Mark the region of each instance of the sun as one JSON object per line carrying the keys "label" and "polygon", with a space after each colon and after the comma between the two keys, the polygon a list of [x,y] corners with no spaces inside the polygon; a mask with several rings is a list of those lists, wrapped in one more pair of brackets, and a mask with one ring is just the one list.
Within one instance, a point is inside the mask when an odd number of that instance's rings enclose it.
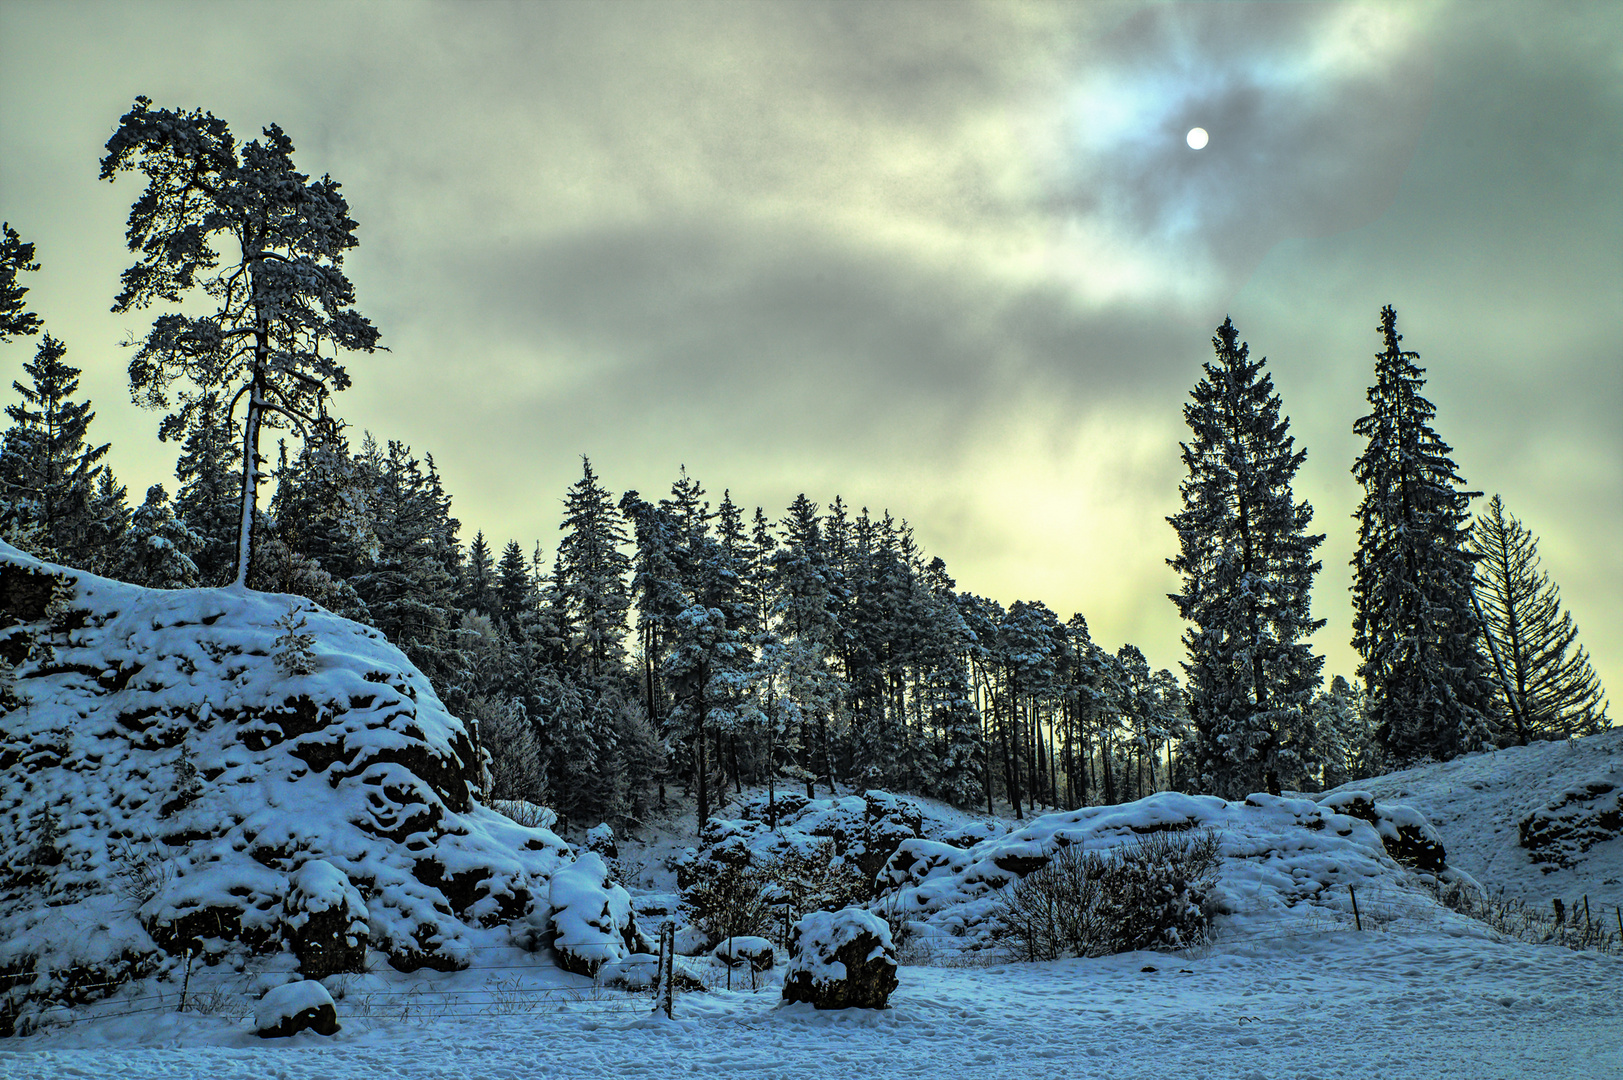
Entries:
{"label": "sun", "polygon": [[1208,142],[1208,134],[1204,128],[1196,127],[1189,130],[1186,137],[1187,144],[1193,149],[1199,150],[1205,147]]}

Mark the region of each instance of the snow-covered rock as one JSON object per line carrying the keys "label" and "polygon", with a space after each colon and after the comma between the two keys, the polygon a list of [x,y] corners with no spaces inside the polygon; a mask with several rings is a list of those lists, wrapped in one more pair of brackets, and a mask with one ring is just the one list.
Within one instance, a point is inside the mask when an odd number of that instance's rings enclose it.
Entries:
{"label": "snow-covered rock", "polygon": [[1616,840],[1623,835],[1623,778],[1609,773],[1570,787],[1544,805],[1522,817],[1518,823],[1520,844],[1529,851],[1533,861],[1549,865],[1551,869],[1572,867],[1597,844]]}
{"label": "snow-covered rock", "polygon": [[747,962],[753,971],[762,972],[770,970],[774,967],[775,961],[773,945],[768,939],[756,936],[736,936],[724,940],[714,948],[712,955],[729,967]]}
{"label": "snow-covered rock", "polygon": [[[188,949],[207,964],[243,950],[276,950],[314,932],[318,912],[335,911],[331,960],[346,966],[367,946],[399,970],[464,968],[478,948],[510,943],[507,923],[545,918],[549,880],[574,852],[546,828],[527,828],[477,803],[484,761],[465,724],[445,711],[426,678],[374,630],[329,614],[297,597],[224,589],[146,590],[45,563],[0,544],[0,654],[14,670],[0,699],[0,911],[0,1034],[9,1033],[27,1010],[103,997],[125,980],[171,969]],[[314,639],[309,673],[288,675],[275,662],[278,623],[296,608]],[[307,948],[307,972],[328,964]]]}
{"label": "snow-covered rock", "polygon": [[313,1030],[318,1034],[330,1036],[339,1030],[334,1000],[319,981],[307,980],[281,985],[266,992],[255,1009],[254,1024],[256,1034],[263,1038],[288,1037],[304,1030]]}
{"label": "snow-covered rock", "polygon": [[1369,813],[1375,823],[1308,800],[1256,794],[1241,802],[1163,792],[1134,802],[1045,815],[1006,835],[993,836],[965,848],[919,838],[902,842],[878,878],[878,895],[869,906],[904,922],[919,935],[955,949],[980,949],[995,945],[997,921],[1008,886],[1047,864],[1056,850],[1076,844],[1089,851],[1113,847],[1140,835],[1206,828],[1218,833],[1221,857],[1211,901],[1219,917],[1290,921],[1301,906],[1317,907],[1330,916],[1350,907],[1349,884],[1369,894],[1366,885],[1405,890],[1421,905],[1438,906],[1421,892],[1413,871],[1394,860],[1379,822],[1397,839],[1406,832],[1430,845],[1437,837],[1416,811],[1353,799],[1345,802]]}
{"label": "snow-covered rock", "polygon": [[624,960],[633,953],[650,953],[652,948],[638,929],[628,891],[612,881],[603,858],[595,852],[586,852],[572,865],[552,874],[549,892],[555,936],[552,944],[562,968],[591,978],[603,965]]}
{"label": "snow-covered rock", "polygon": [[784,1001],[810,1003],[817,1009],[863,1008],[884,1009],[890,995],[898,987],[896,953],[887,923],[862,908],[849,907],[836,911],[819,911],[806,915],[794,926],[789,943],[789,958],[783,991]]}

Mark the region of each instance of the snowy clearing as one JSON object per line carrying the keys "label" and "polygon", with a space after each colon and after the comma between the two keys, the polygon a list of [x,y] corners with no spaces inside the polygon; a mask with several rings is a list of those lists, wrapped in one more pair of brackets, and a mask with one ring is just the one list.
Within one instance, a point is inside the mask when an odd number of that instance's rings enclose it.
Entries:
{"label": "snowy clearing", "polygon": [[[1325,1080],[1419,1077],[1590,1079],[1623,1075],[1623,1029],[1615,1013],[1623,984],[1623,960],[1561,948],[1437,934],[1331,930],[1284,939],[1220,942],[1204,955],[1126,954],[1109,958],[967,968],[904,966],[890,1010],[818,1013],[804,1005],[780,1006],[776,983],[748,992],[681,995],[673,1023],[649,1014],[647,996],[583,992],[579,1000],[460,1009],[421,994],[406,1017],[357,1015],[357,997],[339,1004],[345,1030],[331,1039],[308,1034],[267,1045],[238,1020],[171,1012],[87,1022],[0,1044],[0,1075],[38,1078],[95,1076],[248,1078],[450,1077],[665,1077],[739,1073],[763,1077],[1106,1077],[1319,1078]],[[446,977],[445,985],[477,985],[469,972]]]}

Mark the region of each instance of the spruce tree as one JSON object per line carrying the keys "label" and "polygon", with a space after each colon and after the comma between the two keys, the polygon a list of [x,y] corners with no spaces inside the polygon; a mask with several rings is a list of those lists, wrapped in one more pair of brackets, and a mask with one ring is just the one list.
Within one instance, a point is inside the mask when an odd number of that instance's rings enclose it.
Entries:
{"label": "spruce tree", "polygon": [[627,541],[625,521],[591,467],[590,460],[582,456],[583,476],[567,492],[553,579],[557,605],[571,635],[570,652],[586,684],[623,674],[625,654],[624,636],[628,627],[630,559],[622,549]]}
{"label": "spruce tree", "polygon": [[[330,176],[313,181],[292,166],[293,143],[276,124],[264,129],[264,140],[238,145],[225,122],[203,111],[154,110],[144,95],[136,100],[108,142],[99,175],[110,182],[121,172],[139,169],[148,185],[129,213],[128,244],[140,260],[126,271],[113,311],[120,313],[161,303],[174,309],[157,317],[128,368],[132,394],[138,404],[170,411],[160,426],[160,438],[178,437],[187,430],[204,396],[212,392],[244,400],[241,503],[235,585],[247,585],[260,474],[259,429],[289,423],[305,434],[325,417],[327,397],[350,383],[337,351],[374,351],[379,333],[354,307],[354,288],[341,268],[346,252],[357,244],[348,205]],[[214,311],[205,313],[186,301],[200,291]],[[180,390],[177,408],[169,393],[178,378],[196,388]]]}
{"label": "spruce tree", "polygon": [[198,584],[198,568],[191,555],[199,548],[201,538],[173,513],[167,493],[161,485],[152,485],[148,490],[143,504],[132,512],[130,524],[119,544],[117,576],[122,580],[149,588],[166,589],[190,588]]}
{"label": "spruce tree", "polygon": [[15,336],[31,336],[39,332],[41,324],[38,316],[26,310],[23,298],[29,289],[17,283],[17,275],[22,272],[37,271],[40,265],[34,261],[35,244],[23,242],[17,232],[6,222],[0,224],[0,342],[4,342]]}
{"label": "spruce tree", "polygon": [[1208,362],[1183,411],[1193,436],[1181,446],[1188,477],[1180,486],[1184,509],[1167,519],[1178,533],[1180,554],[1168,562],[1182,577],[1182,592],[1169,595],[1190,627],[1184,634],[1190,715],[1195,729],[1194,764],[1202,790],[1230,798],[1279,784],[1279,776],[1296,764],[1285,756],[1290,729],[1299,728],[1319,681],[1323,660],[1310,649],[1306,638],[1325,623],[1310,616],[1310,589],[1321,564],[1313,556],[1324,535],[1309,534],[1312,506],[1293,497],[1291,484],[1307,452],[1296,448],[1263,360],[1253,361],[1228,318],[1212,338],[1216,359]]}
{"label": "spruce tree", "polygon": [[1501,745],[1592,734],[1609,725],[1606,698],[1584,648],[1575,644],[1578,632],[1569,612],[1562,607],[1557,588],[1540,566],[1536,537],[1519,520],[1505,511],[1501,497],[1495,494],[1477,520],[1469,546],[1479,560],[1477,596],[1485,622],[1486,639],[1497,668],[1495,681],[1501,725],[1496,741]]}
{"label": "spruce tree", "polygon": [[1471,497],[1449,456],[1452,452],[1431,427],[1436,408],[1420,394],[1425,382],[1416,352],[1402,350],[1393,307],[1381,311],[1382,351],[1376,355],[1375,383],[1367,392],[1372,412],[1356,421],[1353,431],[1368,441],[1352,471],[1365,493],[1355,515],[1359,524],[1353,590],[1353,645],[1363,659],[1357,673],[1366,685],[1368,718],[1387,764],[1402,765],[1426,758],[1445,760],[1486,745],[1490,736],[1493,702],[1479,620],[1473,604],[1474,558],[1468,547]]}
{"label": "spruce tree", "polygon": [[107,504],[105,497],[123,491],[115,484],[103,491],[98,482],[109,471],[103,461],[111,444],[87,445],[88,428],[95,416],[89,401],[74,401],[80,370],[64,362],[65,348],[53,335],[45,334],[31,363],[23,365],[31,384],[12,383],[22,401],[5,409],[13,422],[0,449],[0,480],[7,498],[0,506],[0,527],[11,542],[43,558],[98,572],[110,571],[115,560],[112,549],[123,529],[123,503]]}
{"label": "spruce tree", "polygon": [[175,513],[199,538],[199,547],[193,556],[197,569],[198,583],[209,587],[228,584],[235,572],[237,531],[239,523],[241,494],[241,445],[233,434],[217,394],[209,393],[201,395],[184,438],[175,471],[180,486],[175,501]]}

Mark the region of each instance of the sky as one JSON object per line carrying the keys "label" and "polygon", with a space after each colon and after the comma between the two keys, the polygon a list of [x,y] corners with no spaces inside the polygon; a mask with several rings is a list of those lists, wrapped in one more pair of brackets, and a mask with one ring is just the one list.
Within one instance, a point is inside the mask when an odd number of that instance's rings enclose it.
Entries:
{"label": "sky", "polygon": [[[711,492],[778,517],[798,493],[904,518],[965,591],[1084,614],[1101,645],[1138,644],[1157,668],[1184,659],[1171,591],[1184,404],[1226,315],[1269,369],[1306,461],[1295,481],[1326,538],[1313,602],[1327,674],[1354,672],[1348,593],[1359,489],[1351,478],[1383,304],[1393,304],[1462,475],[1530,527],[1604,683],[1623,683],[1623,6],[1606,3],[633,3],[90,3],[7,0],[0,9],[0,215],[39,249],[27,301],[68,348],[116,472],[138,501],[149,483],[173,484],[174,445],[156,440],[158,415],[130,404],[123,341],[145,333],[143,314],[111,315],[137,179],[97,180],[104,144],[138,93],[162,107],[208,109],[245,141],[274,121],[291,136],[301,170],[340,181],[361,229],[346,267],[389,352],[355,356],[334,410],[353,427],[434,455],[465,533],[550,550],[583,454],[611,490],[663,495],[683,466]],[[33,342],[0,345],[0,367],[19,377]]]}

